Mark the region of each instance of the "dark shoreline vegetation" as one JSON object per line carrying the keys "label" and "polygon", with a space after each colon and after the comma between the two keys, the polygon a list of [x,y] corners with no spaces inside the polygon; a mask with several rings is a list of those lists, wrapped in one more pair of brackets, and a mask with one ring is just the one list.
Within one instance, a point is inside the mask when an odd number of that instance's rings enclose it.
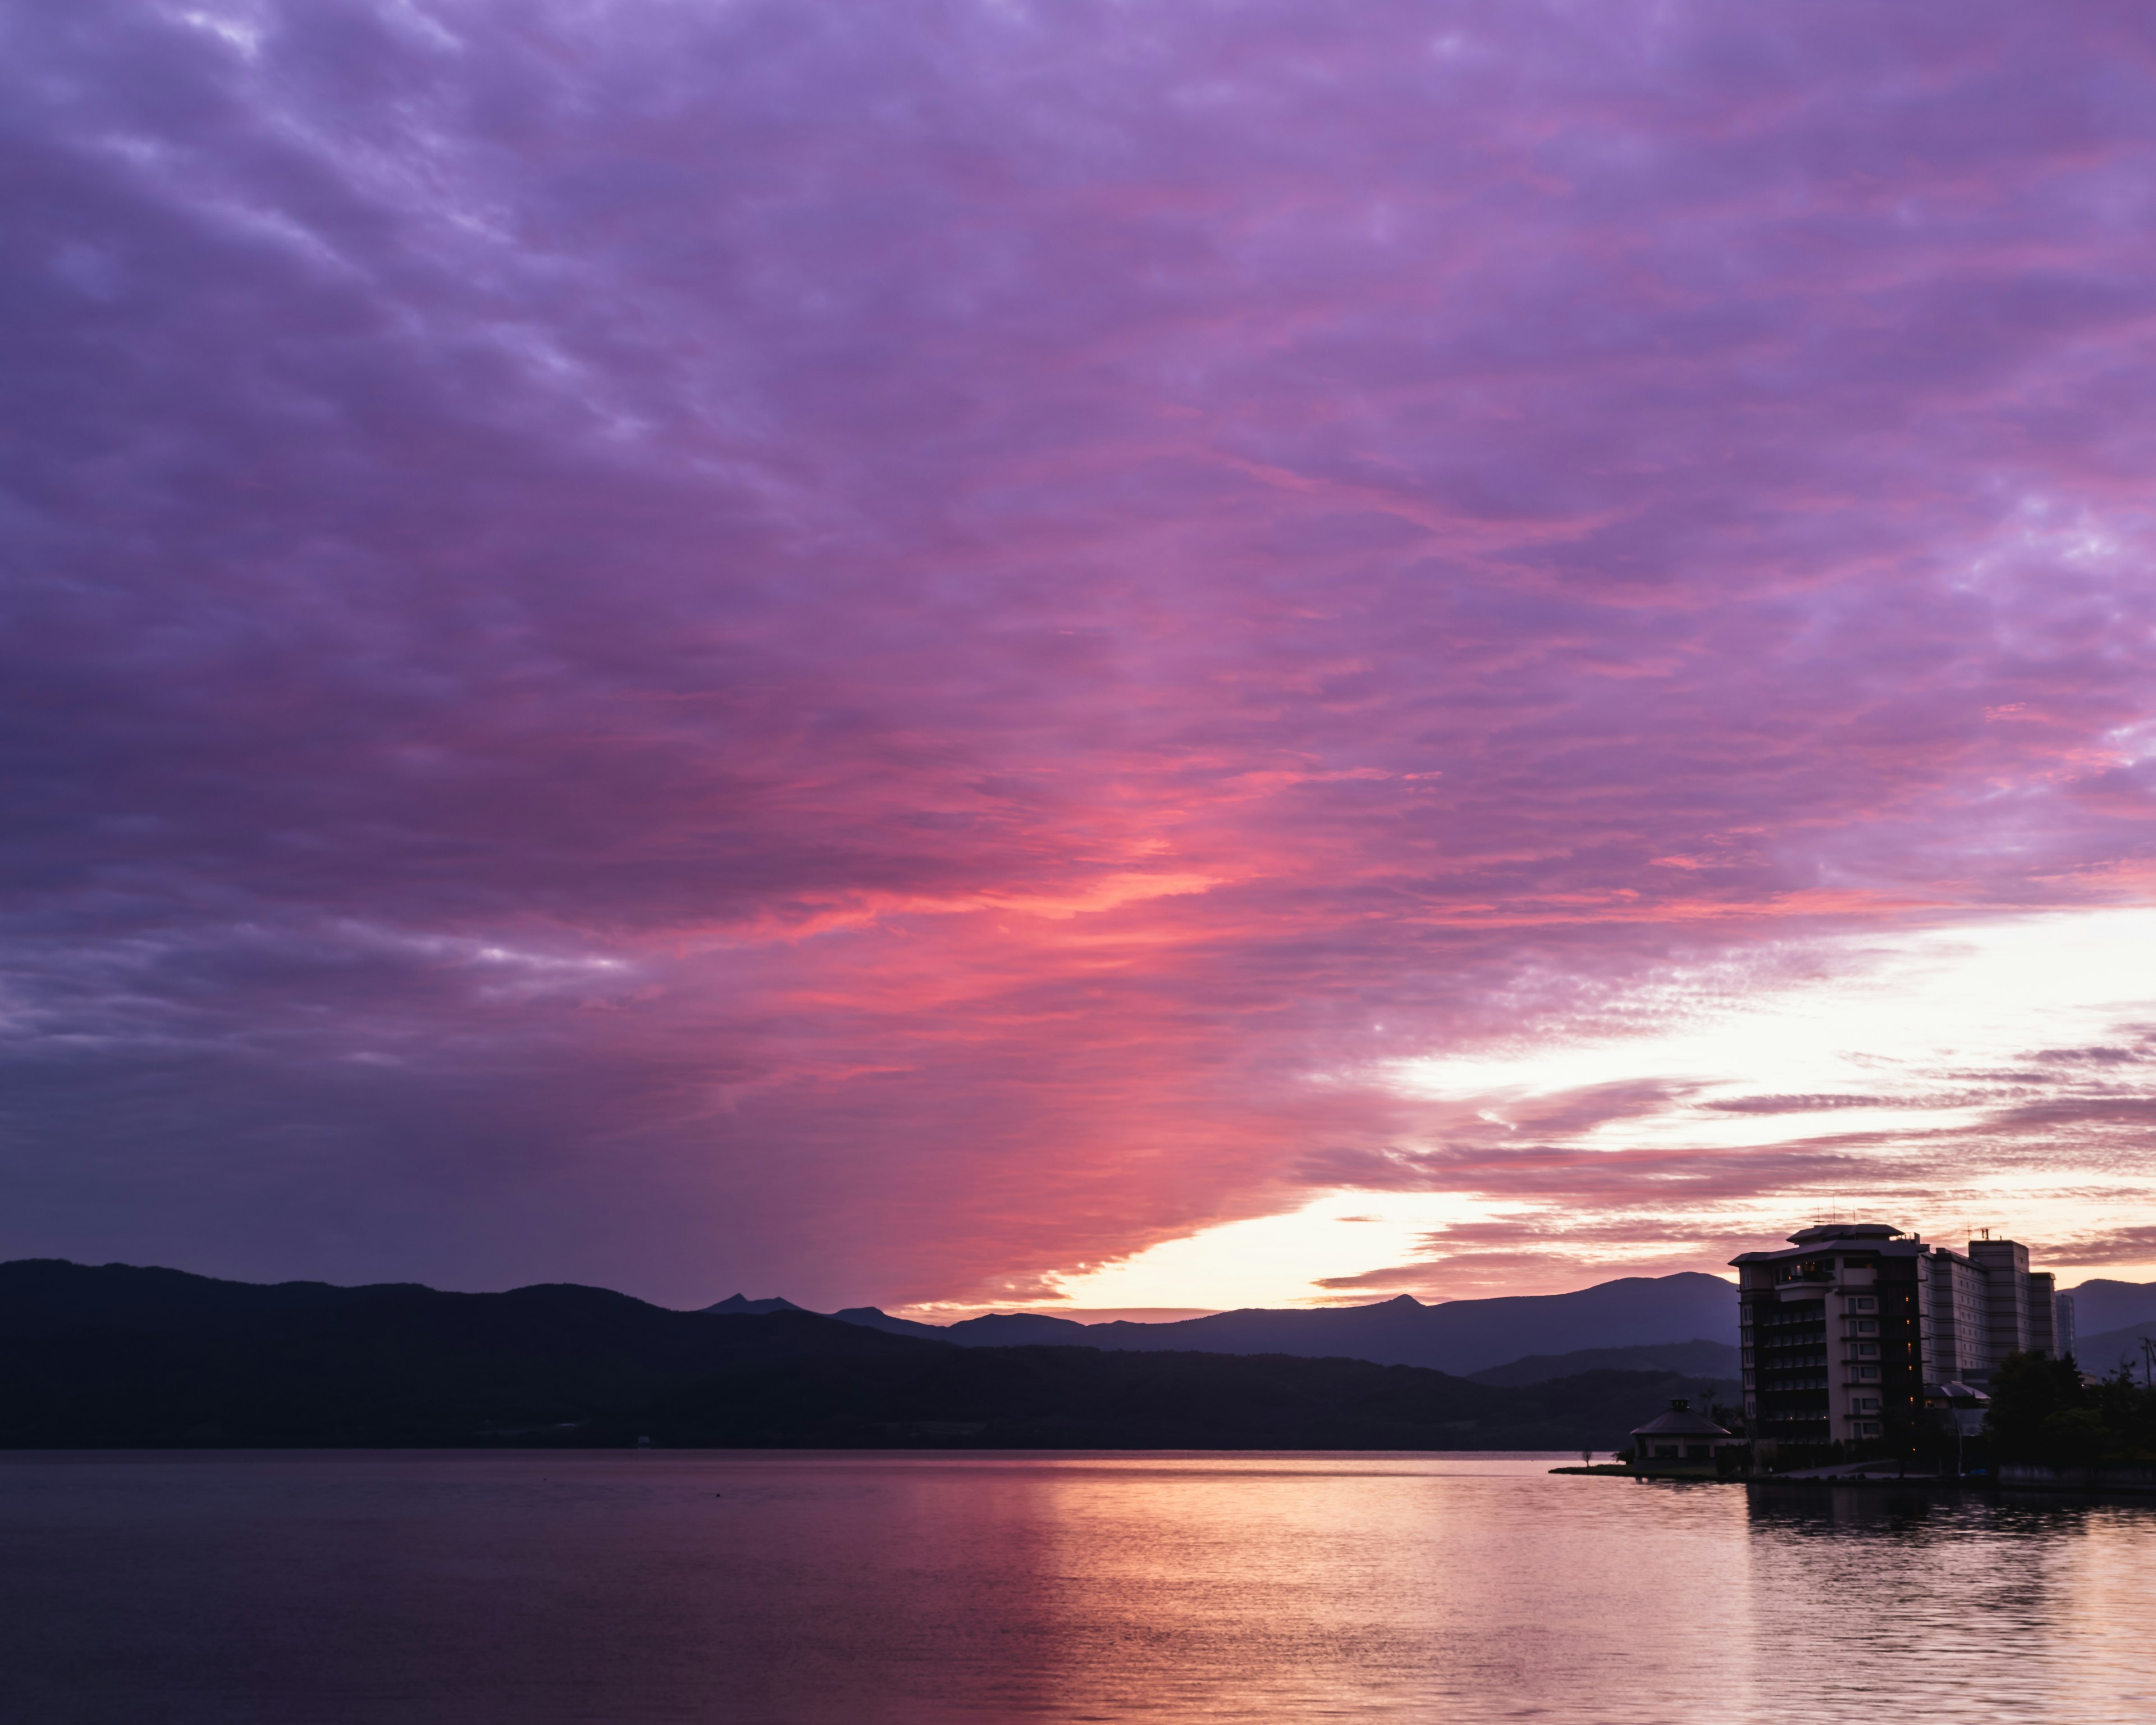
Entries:
{"label": "dark shoreline vegetation", "polygon": [[2133,1382],[2131,1368],[2122,1365],[2092,1385],[2085,1383],[2077,1361],[2015,1353],[2009,1357],[1994,1377],[1984,1444],[1984,1455],[1995,1463],[2068,1468],[2156,1465],[2156,1390]]}
{"label": "dark shoreline vegetation", "polygon": [[1522,1386],[1490,1384],[1423,1368],[1335,1358],[1108,1351],[1079,1346],[967,1347],[883,1332],[800,1312],[744,1316],[666,1311],[603,1289],[552,1284],[497,1294],[451,1294],[413,1286],[244,1285],[156,1269],[28,1260],[0,1266],[0,1448],[614,1446],[647,1438],[667,1447],[1612,1450],[1676,1395],[1700,1394],[1699,1379],[1666,1373],[1599,1370]]}

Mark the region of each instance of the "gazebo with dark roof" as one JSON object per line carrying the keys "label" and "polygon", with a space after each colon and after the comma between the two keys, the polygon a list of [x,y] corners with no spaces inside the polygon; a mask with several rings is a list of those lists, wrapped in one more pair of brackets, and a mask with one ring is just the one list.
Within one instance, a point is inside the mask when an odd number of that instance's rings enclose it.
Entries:
{"label": "gazebo with dark roof", "polygon": [[1744,1441],[1707,1416],[1691,1409],[1688,1399],[1674,1399],[1669,1410],[1632,1431],[1632,1469],[1636,1473],[1681,1475],[1719,1473],[1721,1452],[1741,1448]]}

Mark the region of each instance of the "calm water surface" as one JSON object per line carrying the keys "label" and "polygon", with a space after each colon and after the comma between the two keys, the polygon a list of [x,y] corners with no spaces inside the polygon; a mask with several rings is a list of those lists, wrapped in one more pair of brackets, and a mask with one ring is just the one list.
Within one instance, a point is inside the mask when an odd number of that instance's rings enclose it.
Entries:
{"label": "calm water surface", "polygon": [[1553,1457],[733,1453],[0,1456],[0,1718],[141,1725],[713,1722],[811,1725],[953,1720],[1724,1722],[2006,1719],[2088,1725],[2156,1719],[2156,1506],[1661,1485],[1548,1475]]}

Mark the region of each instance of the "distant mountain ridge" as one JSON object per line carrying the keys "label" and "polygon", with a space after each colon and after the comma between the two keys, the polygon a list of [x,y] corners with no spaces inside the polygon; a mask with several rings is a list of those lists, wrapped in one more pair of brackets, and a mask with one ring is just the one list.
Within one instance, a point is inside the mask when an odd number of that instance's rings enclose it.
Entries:
{"label": "distant mountain ridge", "polygon": [[2138,1284],[2108,1279],[2093,1279],[2066,1291],[2074,1297],[2076,1324],[2080,1333],[2093,1336],[2131,1326],[2156,1324],[2156,1282]]}
{"label": "distant mountain ridge", "polygon": [[803,1312],[807,1310],[779,1296],[750,1301],[739,1291],[726,1299],[701,1309],[703,1312],[733,1315],[765,1315],[777,1312]]}
{"label": "distant mountain ridge", "polygon": [[1697,1383],[1667,1373],[1597,1371],[1522,1388],[1484,1384],[1428,1369],[1353,1360],[1074,1347],[971,1348],[873,1330],[764,1300],[765,1311],[670,1312],[610,1291],[557,1283],[487,1294],[446,1293],[416,1286],[243,1285],[158,1269],[26,1260],[0,1265],[0,1448],[368,1447],[660,1445],[876,1448],[1605,1449]]}
{"label": "distant mountain ridge", "polygon": [[2085,1371],[2105,1376],[2123,1364],[2132,1368],[2138,1378],[2145,1364],[2141,1343],[2142,1337],[2156,1337],[2156,1320],[2077,1338],[2074,1351],[2077,1364]]}
{"label": "distant mountain ridge", "polygon": [[1673,1373],[1731,1388],[1741,1382],[1741,1350],[1734,1346],[1702,1339],[1680,1343],[1626,1348],[1591,1348],[1560,1355],[1532,1355],[1467,1374],[1471,1381],[1502,1386],[1517,1387],[1555,1380],[1589,1372],[1610,1370]]}
{"label": "distant mountain ridge", "polygon": [[1705,1343],[1733,1349],[1738,1340],[1737,1294],[1734,1284],[1702,1272],[1685,1272],[1658,1278],[1625,1278],[1558,1295],[1507,1296],[1426,1305],[1407,1295],[1370,1305],[1297,1310],[1251,1308],[1157,1324],[1119,1320],[1092,1325],[1042,1314],[992,1314],[941,1327],[891,1317],[874,1307],[850,1308],[832,1314],[842,1321],[896,1334],[968,1346],[1074,1345],[1121,1351],[1193,1350],[1229,1354],[1277,1353],[1308,1358],[1335,1357],[1421,1367],[1464,1376],[1534,1355],[1568,1356],[1586,1351]]}

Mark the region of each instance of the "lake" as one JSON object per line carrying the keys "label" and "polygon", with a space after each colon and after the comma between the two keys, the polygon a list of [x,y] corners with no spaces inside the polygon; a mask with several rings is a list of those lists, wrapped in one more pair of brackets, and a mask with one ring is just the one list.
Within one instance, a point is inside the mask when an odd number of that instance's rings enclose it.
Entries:
{"label": "lake", "polygon": [[0,1717],[32,1725],[643,1724],[858,1725],[916,1721],[1428,1721],[1821,1725],[1889,1717],[2142,1724],[2156,1715],[2156,1505],[1551,1476],[1548,1456],[660,1452],[0,1454]]}

